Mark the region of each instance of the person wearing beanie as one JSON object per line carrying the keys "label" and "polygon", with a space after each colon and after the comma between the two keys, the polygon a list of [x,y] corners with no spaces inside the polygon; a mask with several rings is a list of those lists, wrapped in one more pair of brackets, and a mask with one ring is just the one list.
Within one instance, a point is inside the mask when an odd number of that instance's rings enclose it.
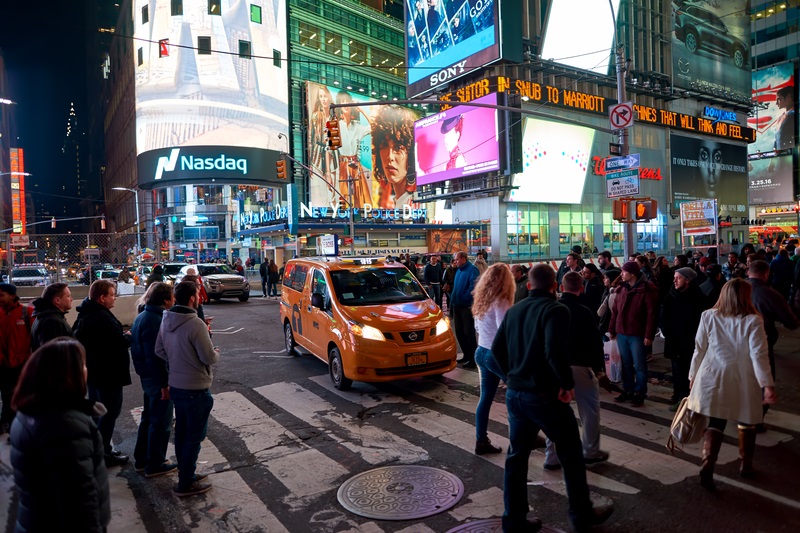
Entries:
{"label": "person wearing beanie", "polygon": [[612,308],[608,332],[610,339],[616,340],[622,361],[623,384],[624,392],[614,400],[620,402],[630,401],[634,407],[642,406],[646,397],[648,372],[647,374],[646,347],[652,346],[658,320],[658,293],[655,285],[643,278],[639,264],[635,261],[628,261],[622,265],[621,282]]}
{"label": "person wearing beanie", "polygon": [[673,287],[664,299],[660,320],[660,327],[665,339],[664,355],[672,363],[673,393],[670,403],[670,411],[676,411],[682,399],[689,396],[689,373],[695,346],[695,338],[700,322],[702,312],[708,308],[707,299],[696,282],[697,274],[690,266],[675,270]]}
{"label": "person wearing beanie", "polygon": [[16,414],[11,407],[11,399],[24,365],[31,353],[31,340],[30,329],[32,308],[26,308],[21,304],[17,295],[17,286],[7,283],[0,283],[0,401],[2,401],[2,410],[0,414],[0,434],[7,433]]}

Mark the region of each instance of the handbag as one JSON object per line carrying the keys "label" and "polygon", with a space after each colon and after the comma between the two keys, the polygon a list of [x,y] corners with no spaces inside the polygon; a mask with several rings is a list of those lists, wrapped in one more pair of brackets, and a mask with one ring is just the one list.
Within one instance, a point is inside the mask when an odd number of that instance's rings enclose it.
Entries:
{"label": "handbag", "polygon": [[670,435],[667,441],[666,448],[673,454],[677,444],[690,444],[700,442],[707,427],[709,420],[707,416],[694,412],[688,408],[688,398],[683,398],[680,403],[670,428]]}

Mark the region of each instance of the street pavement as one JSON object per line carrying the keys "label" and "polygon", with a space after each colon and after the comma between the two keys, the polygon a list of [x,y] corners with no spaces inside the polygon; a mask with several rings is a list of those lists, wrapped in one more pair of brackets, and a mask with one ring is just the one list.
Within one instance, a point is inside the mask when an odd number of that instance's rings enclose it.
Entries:
{"label": "street pavement", "polygon": [[[284,351],[277,301],[255,297],[248,302],[225,301],[206,306],[206,314],[214,317],[213,340],[223,355],[215,370],[214,401],[208,434],[200,453],[199,472],[208,472],[214,488],[205,495],[178,500],[171,492],[176,475],[147,480],[128,465],[110,470],[113,516],[109,532],[216,531],[265,532],[444,532],[466,523],[501,516],[504,455],[474,456],[474,411],[479,394],[479,373],[459,368],[441,378],[406,380],[378,386],[356,382],[352,391],[343,392],[333,389],[324,364],[309,355],[290,357]],[[768,431],[758,436],[755,464],[758,474],[752,481],[739,478],[736,425],[729,424],[719,461],[717,494],[710,494],[698,485],[700,445],[691,445],[671,456],[665,446],[673,413],[668,412],[669,364],[660,354],[661,343],[656,342],[648,401],[642,409],[613,403],[613,395],[601,392],[602,448],[610,452],[610,461],[591,467],[587,477],[595,500],[613,502],[617,510],[600,532],[778,531],[800,531],[800,439],[800,334],[785,331],[777,350],[779,404],[767,414]],[[466,492],[456,506],[433,517],[404,521],[387,521],[359,517],[344,509],[337,501],[337,488],[355,474],[387,465],[420,465],[440,468],[461,478]],[[568,531],[562,473],[543,470],[543,449],[532,453],[529,472],[529,498],[534,512],[550,527]],[[113,440],[122,452],[132,453],[141,409],[141,390],[134,374],[134,385],[125,389],[125,405]],[[16,505],[8,444],[0,441],[0,525],[12,532]],[[490,414],[490,439],[505,449],[508,444],[504,390],[501,386]]]}

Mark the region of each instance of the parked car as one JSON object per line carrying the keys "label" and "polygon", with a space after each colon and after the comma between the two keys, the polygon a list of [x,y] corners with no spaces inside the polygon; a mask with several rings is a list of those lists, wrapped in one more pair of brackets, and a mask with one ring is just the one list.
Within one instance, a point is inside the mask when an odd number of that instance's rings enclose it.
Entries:
{"label": "parked car", "polygon": [[240,275],[228,266],[224,264],[216,264],[211,263],[205,264],[186,265],[182,267],[176,278],[176,283],[181,281],[189,269],[194,269],[202,279],[203,284],[210,299],[217,301],[223,298],[238,298],[240,302],[244,302],[248,301],[250,294],[250,285],[246,278]]}
{"label": "parked car", "polygon": [[135,269],[132,273],[132,277],[137,285],[144,285],[148,277],[152,271],[152,267],[148,266],[141,265]]}
{"label": "parked car", "polygon": [[179,263],[165,263],[162,265],[163,271],[164,282],[171,285],[176,283],[176,278],[181,271],[185,267],[189,265],[183,261]]}
{"label": "parked car", "polygon": [[688,51],[694,54],[701,50],[705,50],[715,54],[730,57],[737,68],[750,69],[749,44],[732,34],[720,17],[711,11],[703,7],[701,3],[673,1],[674,27],[676,38],[683,43]]}
{"label": "parked car", "polygon": [[50,282],[50,276],[46,267],[42,266],[40,267],[24,267],[12,269],[10,282],[17,286],[47,286]]}

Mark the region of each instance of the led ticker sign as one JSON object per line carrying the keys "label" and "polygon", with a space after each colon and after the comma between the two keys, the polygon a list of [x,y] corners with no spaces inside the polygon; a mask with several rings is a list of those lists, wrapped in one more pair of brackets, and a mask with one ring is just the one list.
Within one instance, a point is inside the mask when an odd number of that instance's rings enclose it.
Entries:
{"label": "led ticker sign", "polygon": [[[526,80],[520,80],[502,76],[481,79],[448,94],[443,95],[440,99],[458,102],[467,102],[494,92],[512,92],[519,95],[526,101],[534,103],[543,103],[590,113],[604,115],[608,114],[608,107],[617,103],[615,99],[568,89],[564,89]],[[752,143],[756,138],[756,131],[748,127],[719,121],[717,118],[709,119],[638,104],[634,104],[635,122],[646,123],[688,132],[710,135]]]}

